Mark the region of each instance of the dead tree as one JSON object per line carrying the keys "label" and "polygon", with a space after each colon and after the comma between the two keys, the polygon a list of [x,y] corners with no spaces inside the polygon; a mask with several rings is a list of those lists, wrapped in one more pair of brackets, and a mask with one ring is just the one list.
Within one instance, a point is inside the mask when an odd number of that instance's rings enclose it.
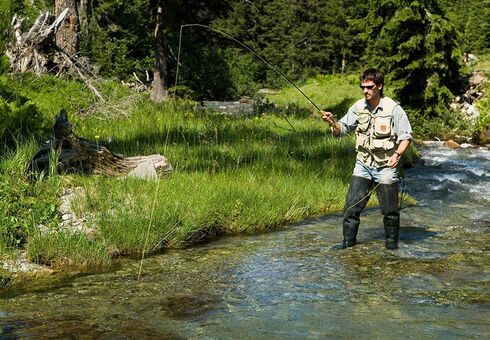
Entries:
{"label": "dead tree", "polygon": [[41,13],[27,34],[23,34],[21,29],[23,20],[15,15],[12,20],[12,25],[15,37],[15,43],[8,46],[6,50],[6,54],[10,61],[11,67],[14,72],[24,72],[31,70],[38,74],[46,72],[54,65],[53,54],[49,51],[53,49],[53,43],[52,38],[56,29],[64,19],[69,11],[66,8],[53,22],[53,16],[48,12]]}
{"label": "dead tree", "polygon": [[164,31],[164,25],[163,0],[157,0],[156,24],[155,31],[155,63],[154,76],[152,86],[151,99],[157,102],[167,99],[168,95],[168,74],[167,69],[168,45],[166,42]]}
{"label": "dead tree", "polygon": [[79,32],[79,20],[78,9],[76,0],[55,0],[55,15],[58,16],[67,9],[67,13],[61,21],[55,35],[56,37],[56,46],[70,57],[75,57],[79,50],[78,34]]}
{"label": "dead tree", "polygon": [[[161,155],[156,155],[132,157],[125,157],[113,153],[100,143],[81,138],[74,134],[72,124],[68,121],[67,112],[62,109],[60,113],[56,118],[53,130],[53,137],[39,149],[30,162],[27,168],[27,173],[30,174],[44,172],[48,173],[51,167],[55,166],[59,173],[101,174],[111,176],[117,176],[126,175],[151,179],[155,179],[159,176],[171,173],[173,171],[172,167],[165,157]],[[57,162],[54,164],[49,164],[52,162]]]}
{"label": "dead tree", "polygon": [[22,25],[23,19],[14,15],[12,22],[12,27],[15,38],[15,42],[7,46],[6,53],[9,59],[13,72],[22,73],[29,71],[33,71],[37,74],[46,73],[55,73],[57,76],[63,72],[69,72],[81,78],[92,91],[96,95],[101,99],[104,99],[101,95],[91,83],[89,75],[95,74],[89,62],[84,58],[79,58],[69,53],[75,53],[72,47],[75,42],[67,43],[65,51],[57,46],[55,40],[55,34],[59,27],[63,25],[70,25],[71,20],[69,16],[70,8],[65,8],[56,18],[48,12],[41,13],[36,20],[34,24],[27,33],[22,33]]}

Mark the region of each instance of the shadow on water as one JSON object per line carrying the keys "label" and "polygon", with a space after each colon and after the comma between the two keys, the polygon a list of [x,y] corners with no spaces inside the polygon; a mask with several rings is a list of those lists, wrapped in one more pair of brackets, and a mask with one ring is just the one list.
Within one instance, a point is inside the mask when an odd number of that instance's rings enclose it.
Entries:
{"label": "shadow on water", "polygon": [[402,226],[400,229],[400,237],[404,242],[408,244],[417,243],[428,238],[436,237],[438,235],[437,232],[429,230],[429,227],[424,225],[425,226]]}

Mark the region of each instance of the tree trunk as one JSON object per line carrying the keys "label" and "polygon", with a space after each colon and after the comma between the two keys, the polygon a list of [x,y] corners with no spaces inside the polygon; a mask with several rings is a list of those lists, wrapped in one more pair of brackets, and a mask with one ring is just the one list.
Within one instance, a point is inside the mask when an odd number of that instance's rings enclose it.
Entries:
{"label": "tree trunk", "polygon": [[76,0],[55,0],[55,15],[58,16],[64,9],[68,8],[68,13],[64,20],[58,29],[56,33],[56,45],[65,53],[70,57],[74,57],[78,53],[79,49],[78,35],[79,29],[79,19]]}
{"label": "tree trunk", "polygon": [[341,69],[341,73],[344,74],[345,72],[346,62],[345,55],[345,51],[346,50],[342,51],[342,56]]}
{"label": "tree trunk", "polygon": [[152,84],[152,88],[151,99],[154,101],[159,102],[167,99],[168,95],[168,85],[167,62],[168,50],[164,32],[163,0],[157,0],[157,7],[156,24],[155,33],[155,63],[154,76]]}
{"label": "tree trunk", "polygon": [[93,0],[79,0],[77,8],[78,10],[80,27],[82,31],[88,26],[92,12],[93,4]]}

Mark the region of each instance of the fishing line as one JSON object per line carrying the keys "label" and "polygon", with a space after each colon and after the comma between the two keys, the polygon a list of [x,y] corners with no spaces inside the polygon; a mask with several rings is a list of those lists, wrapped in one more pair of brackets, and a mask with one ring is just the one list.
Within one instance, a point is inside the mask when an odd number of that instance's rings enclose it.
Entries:
{"label": "fishing line", "polygon": [[[374,186],[374,188],[370,190],[367,194],[358,201],[346,209],[344,213],[348,213],[347,212],[358,204],[360,204],[363,200],[367,198],[378,188],[381,183],[376,183],[378,184]],[[398,208],[398,212],[405,208],[402,208],[402,204],[404,196],[405,179],[406,178],[402,177],[400,179],[401,186],[400,195],[400,200]]]}
{"label": "fishing line", "polygon": [[367,194],[358,201],[346,209],[345,210],[344,214],[348,212],[351,209],[363,201],[364,199],[369,198],[372,193],[378,188],[381,183],[377,183]]}
{"label": "fishing line", "polygon": [[150,218],[146,233],[144,246],[142,250],[142,254],[140,262],[137,280],[139,280],[141,275],[143,262],[145,254],[146,249],[148,245],[148,242],[150,230],[153,222],[153,218],[157,199],[161,180],[157,177],[157,187],[155,192],[155,196],[153,201],[152,206],[150,213]]}
{"label": "fishing line", "polygon": [[310,104],[314,106],[319,112],[323,112],[322,111],[319,106],[315,103],[279,69],[268,61],[265,57],[262,56],[250,47],[229,34],[223,31],[213,27],[207,25],[199,24],[185,24],[181,25],[179,39],[179,44],[177,64],[176,75],[175,86],[177,86],[178,75],[180,59],[181,46],[183,27],[199,27],[208,29],[220,34],[226,37],[235,42],[246,49],[253,54],[267,65],[283,78],[306,98]]}
{"label": "fishing line", "polygon": [[[257,52],[249,46],[227,33],[221,30],[207,25],[201,24],[185,24],[180,26],[179,43],[177,61],[176,73],[175,82],[175,86],[177,86],[179,72],[181,49],[183,29],[185,27],[198,27],[205,28],[220,34],[231,40],[235,42],[250,52],[262,61],[278,74],[297,90],[305,99],[321,113],[322,111],[320,107],[314,102],[292,81],[279,69],[271,63],[264,57]],[[283,117],[292,129],[296,132],[296,130],[289,120],[285,114]]]}

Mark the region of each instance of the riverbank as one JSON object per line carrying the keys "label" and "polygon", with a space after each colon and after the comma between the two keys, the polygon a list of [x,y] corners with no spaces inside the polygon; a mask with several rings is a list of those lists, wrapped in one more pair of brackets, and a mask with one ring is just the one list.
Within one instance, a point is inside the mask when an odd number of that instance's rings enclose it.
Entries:
{"label": "riverbank", "polygon": [[[18,140],[15,145],[5,149],[0,164],[3,227],[0,249],[4,257],[15,258],[19,251],[24,251],[26,260],[56,271],[90,271],[108,267],[121,256],[138,258],[173,248],[185,247],[223,235],[262,232],[278,228],[312,217],[341,211],[355,156],[353,141],[349,138],[333,139],[324,121],[300,105],[283,105],[288,101],[296,103],[301,101],[290,97],[287,89],[283,99],[276,97],[280,109],[266,110],[246,117],[212,113],[194,102],[173,100],[160,104],[151,103],[146,94],[136,94],[116,84],[105,83],[102,93],[112,104],[102,103],[88,97],[82,84],[48,77],[34,80],[28,76],[12,86],[23,98],[29,98],[44,118],[46,126],[51,126],[54,115],[62,108],[67,109],[74,124],[74,131],[78,136],[96,141],[114,152],[127,156],[145,155],[158,153],[166,156],[174,168],[174,174],[157,182],[129,178],[121,179],[98,176],[82,176],[58,174],[55,168],[32,183],[24,174],[25,166],[39,145],[39,140]],[[316,80],[323,86],[336,84],[326,97],[313,98],[322,106],[340,112],[347,108],[351,99],[358,95],[357,77],[351,76],[342,81],[341,77],[320,77]],[[76,220],[83,220],[90,232],[61,227],[64,214],[60,213],[61,198],[69,189],[82,193],[72,200],[71,208]],[[402,160],[410,165],[417,157],[417,151],[413,148]],[[1,274],[10,283],[15,281],[15,274]],[[323,93],[316,88],[314,93]],[[370,204],[376,204],[374,197]]]}
{"label": "riverbank", "polygon": [[[22,183],[29,196],[20,196],[21,202],[11,200],[8,204],[30,204],[31,215],[19,224],[31,222],[20,239],[27,260],[57,271],[90,271],[110,266],[113,261],[122,256],[137,257],[198,243],[226,234],[253,233],[276,229],[311,217],[341,211],[355,155],[352,139],[333,139],[324,123],[315,117],[298,118],[289,116],[289,123],[276,114],[233,118],[191,111],[185,103],[180,106],[175,102],[160,106],[159,110],[150,110],[144,115],[114,121],[104,131],[98,130],[100,143],[111,136],[112,142],[106,145],[114,151],[127,155],[150,153],[161,153],[167,156],[175,169],[174,174],[157,182],[129,178],[121,179],[98,176],[83,176],[52,174],[31,184],[24,183],[23,166],[35,150],[33,144],[20,145],[3,160],[3,173],[13,175],[18,186]],[[71,200],[71,207],[75,216],[91,226],[96,226],[91,234],[61,227],[63,214],[59,213],[61,198],[67,188],[78,188],[79,195]],[[11,283],[29,276],[20,270],[4,282]],[[48,196],[52,202],[43,209],[40,205]],[[405,159],[412,162],[417,154],[413,150]]]}
{"label": "riverbank", "polygon": [[410,334],[418,338],[488,338],[489,284],[490,273],[488,192],[490,179],[486,174],[490,160],[489,151],[474,147],[454,150],[444,146],[420,146],[421,160],[405,171],[405,190],[417,200],[417,206],[402,206],[400,248],[394,252],[385,250],[382,216],[377,208],[367,209],[363,215],[357,246],[345,251],[339,251],[338,246],[341,233],[339,214],[311,219],[276,232],[222,237],[212,242],[145,257],[144,262],[123,258],[108,270],[68,276],[54,275],[49,282],[39,280],[27,286],[15,287],[0,294],[0,327],[4,336],[13,338],[38,337],[66,338],[82,334],[91,338],[118,337],[153,338],[244,338],[321,338],[355,337],[362,334],[370,338],[384,338],[388,334]]}

